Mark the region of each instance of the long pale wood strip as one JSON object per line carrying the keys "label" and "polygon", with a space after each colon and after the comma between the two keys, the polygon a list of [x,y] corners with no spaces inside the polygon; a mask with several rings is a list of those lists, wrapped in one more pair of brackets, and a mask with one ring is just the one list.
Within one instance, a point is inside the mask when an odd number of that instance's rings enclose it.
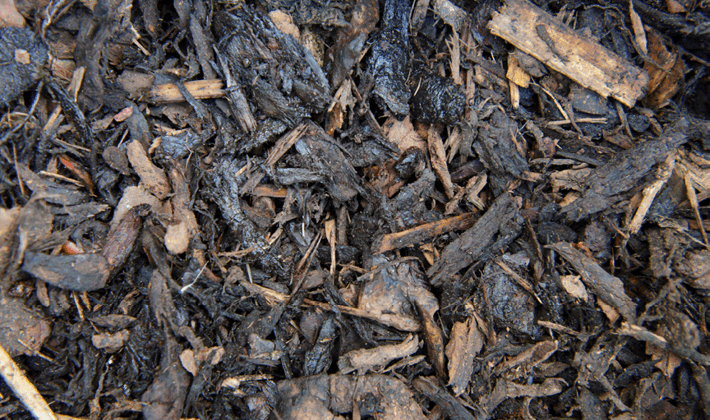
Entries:
{"label": "long pale wood strip", "polygon": [[649,81],[648,73],[595,42],[570,28],[543,10],[525,0],[506,0],[504,7],[494,15],[488,26],[492,33],[504,39],[526,53],[538,59],[551,68],[567,76],[579,84],[596,92],[605,97],[611,96],[630,108],[644,95]]}

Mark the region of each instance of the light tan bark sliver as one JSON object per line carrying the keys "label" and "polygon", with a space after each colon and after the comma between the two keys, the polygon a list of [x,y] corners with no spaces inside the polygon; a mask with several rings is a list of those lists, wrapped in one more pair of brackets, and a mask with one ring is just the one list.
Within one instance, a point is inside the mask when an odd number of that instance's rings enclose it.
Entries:
{"label": "light tan bark sliver", "polygon": [[525,0],[506,0],[505,4],[499,12],[495,14],[487,26],[493,34],[502,38],[526,53],[533,56],[551,68],[567,76],[579,84],[596,92],[605,97],[611,96],[630,108],[644,95],[650,78],[646,72],[610,51],[598,43],[573,30],[546,12]]}

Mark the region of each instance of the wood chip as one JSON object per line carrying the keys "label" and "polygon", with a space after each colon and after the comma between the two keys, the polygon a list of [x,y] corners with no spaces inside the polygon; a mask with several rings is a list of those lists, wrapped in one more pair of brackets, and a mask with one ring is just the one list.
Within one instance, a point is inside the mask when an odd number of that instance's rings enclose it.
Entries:
{"label": "wood chip", "polygon": [[504,6],[499,13],[495,13],[488,26],[492,33],[504,39],[526,53],[531,55],[541,61],[549,67],[567,76],[571,79],[605,97],[611,96],[629,107],[633,107],[636,101],[644,95],[649,78],[647,73],[597,43],[573,30],[546,12],[525,0],[507,0]]}

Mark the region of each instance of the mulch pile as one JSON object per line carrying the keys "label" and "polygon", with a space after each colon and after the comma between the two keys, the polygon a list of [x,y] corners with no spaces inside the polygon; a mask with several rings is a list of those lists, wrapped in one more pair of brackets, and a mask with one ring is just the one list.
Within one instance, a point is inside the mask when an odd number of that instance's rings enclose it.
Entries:
{"label": "mulch pile", "polygon": [[0,418],[178,419],[182,418],[287,419],[696,419],[710,415],[708,308],[710,301],[710,210],[705,206],[710,198],[710,5],[693,0],[485,1],[474,3],[447,0],[261,1],[0,0],[0,320]]}

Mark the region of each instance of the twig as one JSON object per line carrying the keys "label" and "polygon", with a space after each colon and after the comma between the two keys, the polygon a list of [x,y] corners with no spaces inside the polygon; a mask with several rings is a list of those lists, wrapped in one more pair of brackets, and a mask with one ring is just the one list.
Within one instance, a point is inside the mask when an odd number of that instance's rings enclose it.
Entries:
{"label": "twig", "polygon": [[57,420],[57,416],[53,412],[47,403],[34,386],[26,377],[18,366],[14,362],[10,356],[0,344],[0,374],[6,383],[31,414],[37,419],[42,420],[46,419]]}

